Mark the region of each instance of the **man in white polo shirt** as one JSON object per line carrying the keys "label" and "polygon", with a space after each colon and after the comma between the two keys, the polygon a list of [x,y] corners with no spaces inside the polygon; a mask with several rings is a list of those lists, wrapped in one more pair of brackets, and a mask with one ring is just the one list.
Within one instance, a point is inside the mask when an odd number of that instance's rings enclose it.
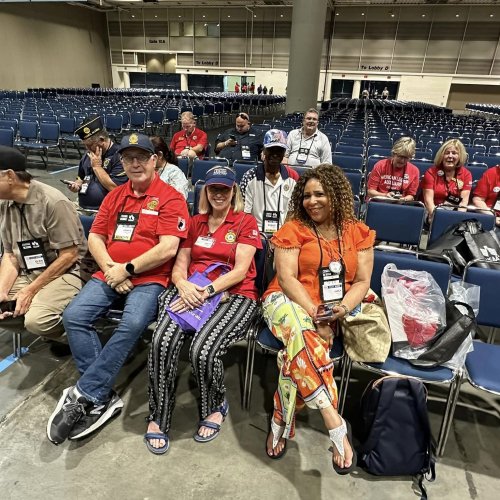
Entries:
{"label": "man in white polo shirt", "polygon": [[245,212],[252,214],[257,220],[259,230],[269,235],[273,235],[284,222],[287,213],[289,201],[296,182],[287,168],[282,163],[287,145],[287,138],[285,132],[275,129],[271,129],[265,133],[263,144],[263,157],[264,163],[247,171],[243,176],[240,186],[245,202]]}
{"label": "man in white polo shirt", "polygon": [[299,129],[293,130],[288,134],[287,145],[287,149],[285,157],[285,163],[292,166],[296,165],[314,167],[322,163],[332,163],[332,157],[331,148],[329,140],[325,134],[318,130],[319,114],[316,109],[312,108],[306,111],[303,121],[303,126]]}

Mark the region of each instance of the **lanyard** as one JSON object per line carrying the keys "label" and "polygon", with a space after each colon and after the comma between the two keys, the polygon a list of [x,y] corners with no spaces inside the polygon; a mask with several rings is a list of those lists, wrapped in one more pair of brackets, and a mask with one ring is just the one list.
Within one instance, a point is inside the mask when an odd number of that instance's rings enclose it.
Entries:
{"label": "lanyard", "polygon": [[[310,146],[307,151],[307,155],[306,160],[307,161],[310,151],[312,147],[317,134],[315,132],[312,137],[311,145]],[[302,143],[303,133],[301,129],[300,136],[300,141],[298,151],[300,154],[300,150],[302,149]]]}
{"label": "lanyard", "polygon": [[20,213],[21,222],[20,227],[20,240],[23,240],[23,220],[26,227],[26,228],[31,238],[36,239],[35,237],[30,230],[29,227],[24,211],[25,207],[25,204],[19,205],[16,203],[15,205],[18,209]]}
{"label": "lanyard", "polygon": [[[278,229],[279,227],[279,215],[280,213],[281,201],[282,185],[280,185],[278,199],[277,211],[278,213]],[[264,181],[262,185],[263,187],[264,207],[264,214],[266,213],[267,209],[266,202],[265,181],[266,177],[264,172]],[[264,218],[262,221],[262,230],[264,233]]]}
{"label": "lanyard", "polygon": [[[318,269],[318,276],[320,273],[321,269],[323,266],[323,251],[322,249],[321,240],[317,229],[315,225],[314,228],[320,252],[320,259]],[[342,255],[342,254],[340,238],[339,236],[337,240],[338,248],[339,258],[345,270],[345,264]],[[330,256],[333,262],[333,256],[330,255]]]}
{"label": "lanyard", "polygon": [[[448,197],[450,194],[450,189],[449,184],[446,178],[446,176],[444,173],[443,177]],[[459,188],[458,181],[457,177],[455,176],[452,180],[455,182],[458,194],[460,195],[461,193],[461,189]]]}

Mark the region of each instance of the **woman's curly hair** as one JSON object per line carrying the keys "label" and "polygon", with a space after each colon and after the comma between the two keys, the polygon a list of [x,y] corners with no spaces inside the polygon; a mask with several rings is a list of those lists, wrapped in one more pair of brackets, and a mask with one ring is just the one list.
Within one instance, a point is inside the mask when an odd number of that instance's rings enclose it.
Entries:
{"label": "woman's curly hair", "polygon": [[332,222],[340,235],[346,224],[357,220],[354,213],[354,204],[352,188],[349,181],[344,174],[341,168],[335,165],[324,163],[314,168],[308,169],[301,176],[297,182],[292,194],[288,209],[287,220],[298,220],[309,227],[313,228],[313,222],[307,213],[303,206],[304,191],[306,183],[311,179],[317,179],[321,184],[325,193],[329,199]]}

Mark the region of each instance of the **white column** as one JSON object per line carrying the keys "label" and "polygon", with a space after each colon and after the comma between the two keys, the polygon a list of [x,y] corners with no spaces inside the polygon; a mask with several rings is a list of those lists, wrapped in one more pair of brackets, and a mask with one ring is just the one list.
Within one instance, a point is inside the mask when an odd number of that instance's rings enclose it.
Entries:
{"label": "white column", "polygon": [[181,73],[180,77],[181,91],[188,91],[188,75],[184,73]]}
{"label": "white column", "polygon": [[292,22],[287,90],[286,113],[302,112],[311,107],[316,108],[317,104],[318,90],[325,21],[327,8],[327,0],[294,0],[293,5]]}
{"label": "white column", "polygon": [[360,94],[361,85],[361,81],[359,80],[355,80],[354,83],[352,93],[352,98],[355,99],[359,98]]}

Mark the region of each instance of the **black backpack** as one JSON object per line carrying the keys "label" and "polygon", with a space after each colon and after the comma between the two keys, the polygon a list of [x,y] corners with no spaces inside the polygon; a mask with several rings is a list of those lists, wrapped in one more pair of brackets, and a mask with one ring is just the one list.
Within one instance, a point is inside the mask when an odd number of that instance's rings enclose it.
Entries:
{"label": "black backpack", "polygon": [[360,466],[369,473],[382,476],[398,476],[403,475],[416,476],[421,492],[421,499],[427,499],[427,494],[423,484],[424,475],[430,473],[429,481],[435,480],[435,445],[431,433],[427,409],[427,389],[421,381],[415,378],[399,376],[386,376],[371,382],[365,390],[361,399],[361,413],[363,429],[361,445],[358,451],[358,460]]}

